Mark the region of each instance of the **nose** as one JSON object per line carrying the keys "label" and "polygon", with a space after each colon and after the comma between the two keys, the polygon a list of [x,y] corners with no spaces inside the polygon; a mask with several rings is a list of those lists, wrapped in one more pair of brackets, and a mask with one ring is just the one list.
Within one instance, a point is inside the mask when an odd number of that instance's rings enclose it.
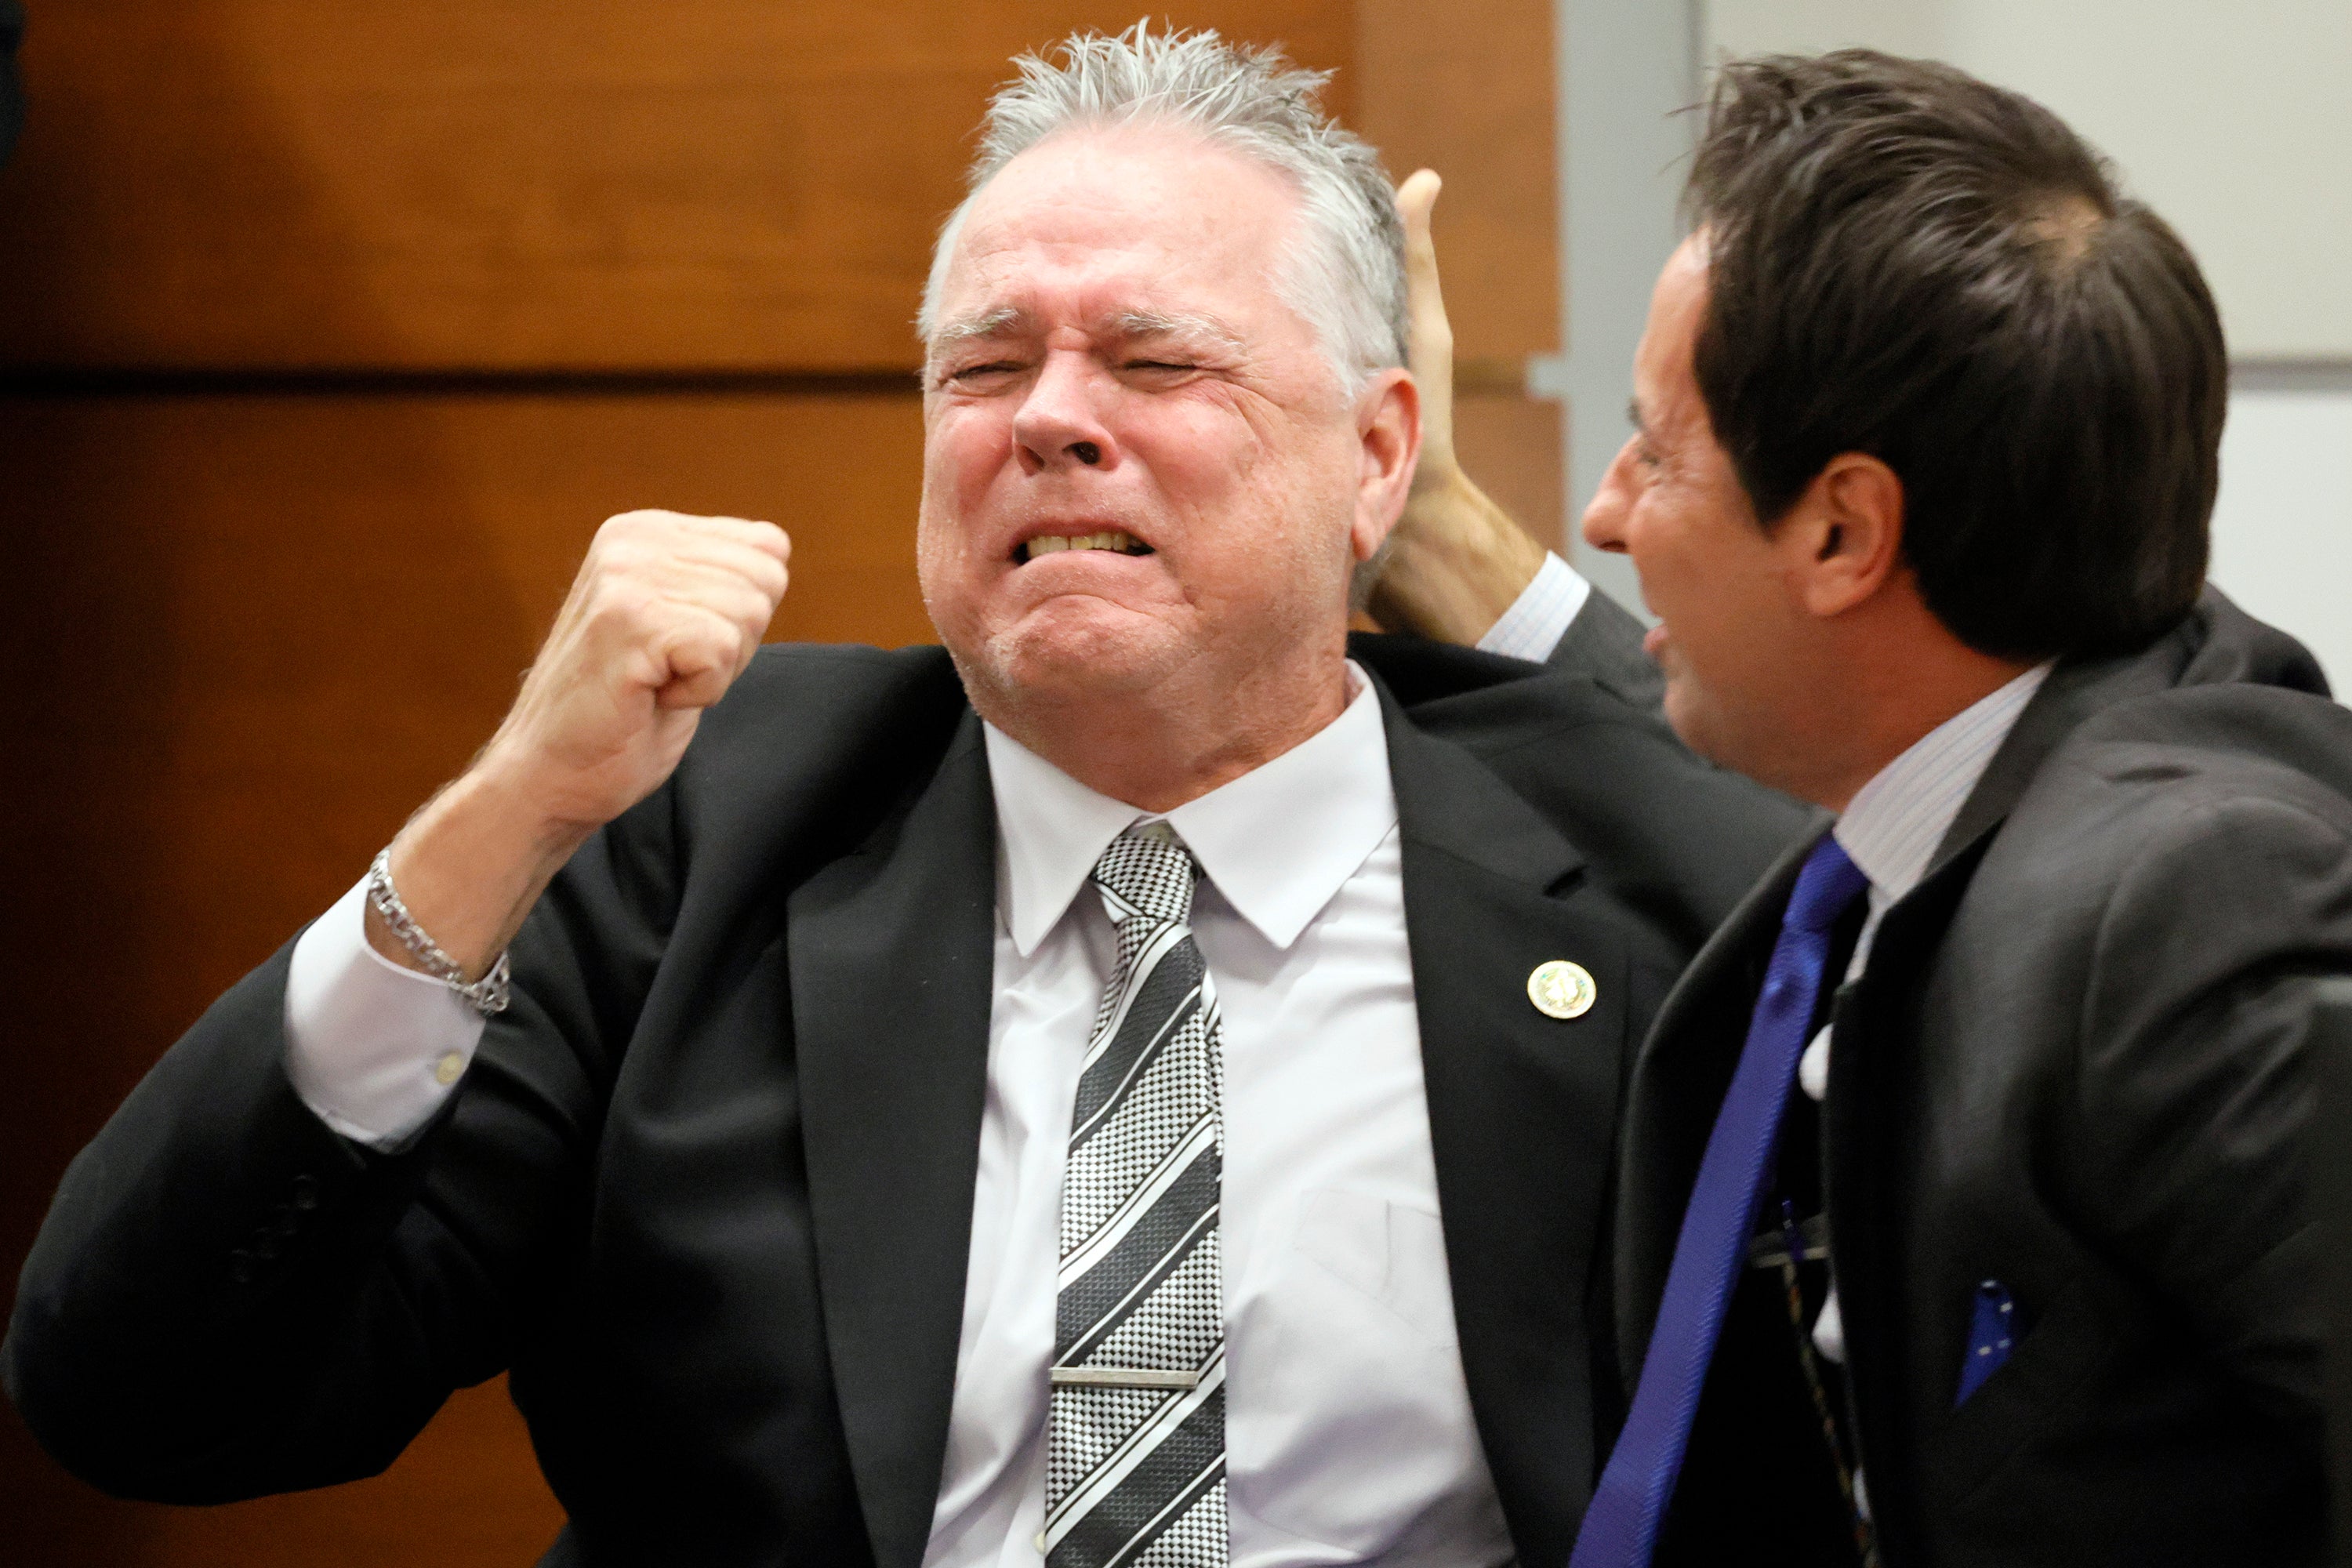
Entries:
{"label": "nose", "polygon": [[1112,390],[1085,353],[1058,351],[1048,353],[1013,418],[1013,437],[1024,471],[1033,475],[1051,470],[1107,469],[1116,465],[1118,450],[1098,406],[1103,396]]}
{"label": "nose", "polygon": [[1630,470],[1635,441],[1630,437],[1616,455],[1581,519],[1581,533],[1589,545],[1604,552],[1623,553],[1628,550],[1624,530],[1634,495]]}

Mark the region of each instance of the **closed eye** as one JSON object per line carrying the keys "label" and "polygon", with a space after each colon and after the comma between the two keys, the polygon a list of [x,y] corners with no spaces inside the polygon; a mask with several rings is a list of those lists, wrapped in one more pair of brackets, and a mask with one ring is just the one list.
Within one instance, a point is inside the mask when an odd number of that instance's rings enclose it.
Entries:
{"label": "closed eye", "polygon": [[997,360],[958,366],[940,373],[935,384],[938,387],[954,386],[978,388],[986,384],[1021,374],[1027,368],[1022,362],[1014,360]]}

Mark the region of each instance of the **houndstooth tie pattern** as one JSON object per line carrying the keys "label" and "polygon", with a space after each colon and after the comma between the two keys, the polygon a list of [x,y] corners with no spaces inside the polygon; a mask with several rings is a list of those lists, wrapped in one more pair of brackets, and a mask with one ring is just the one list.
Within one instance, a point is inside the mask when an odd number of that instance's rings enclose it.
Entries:
{"label": "houndstooth tie pattern", "polygon": [[1078,1088],[1064,1184],[1059,1241],[1057,1335],[1049,1428],[1045,1543],[1049,1568],[1222,1568],[1227,1562],[1222,1283],[1218,1229],[1222,1175],[1219,1029],[1215,995],[1189,925],[1196,868],[1163,822],[1122,834],[1100,857],[1093,876],[1118,931],[1118,963],[1098,1011]]}

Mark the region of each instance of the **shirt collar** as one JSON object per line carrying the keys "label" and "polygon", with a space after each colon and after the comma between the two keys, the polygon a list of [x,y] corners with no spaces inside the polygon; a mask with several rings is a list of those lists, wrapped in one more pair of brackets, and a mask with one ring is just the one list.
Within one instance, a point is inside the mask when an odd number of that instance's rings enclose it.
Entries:
{"label": "shirt collar", "polygon": [[1880,905],[1903,898],[1926,877],[1936,851],[1986,769],[2053,667],[2046,662],[2026,671],[1935,728],[1885,766],[1856,793],[1832,830],[1839,845],[1867,878]]}
{"label": "shirt collar", "polygon": [[[1381,709],[1370,682],[1351,662],[1349,668],[1353,697],[1339,717],[1297,747],[1164,816],[1225,900],[1269,942],[1286,950],[1397,825]],[[1111,839],[1132,824],[1157,816],[1086,787],[992,725],[982,727],[999,826],[1001,915],[1018,952],[1029,955],[1066,912]]]}

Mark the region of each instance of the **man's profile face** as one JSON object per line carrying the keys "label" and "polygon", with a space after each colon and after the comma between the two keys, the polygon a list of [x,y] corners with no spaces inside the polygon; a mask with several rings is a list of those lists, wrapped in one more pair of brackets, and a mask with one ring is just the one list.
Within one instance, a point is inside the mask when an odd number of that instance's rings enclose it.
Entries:
{"label": "man's profile face", "polygon": [[990,695],[1143,692],[1183,668],[1244,671],[1344,636],[1348,574],[1386,530],[1360,519],[1364,451],[1353,388],[1343,392],[1312,331],[1277,291],[1298,226],[1298,197],[1283,174],[1181,130],[1147,126],[1058,135],[1011,161],[986,184],[968,212],[940,286],[926,376],[926,468],[918,552],[926,606],[985,712]]}
{"label": "man's profile face", "polygon": [[1785,775],[1777,759],[1790,747],[1790,687],[1807,678],[1798,644],[1806,627],[1780,550],[1759,522],[1728,456],[1717,439],[1695,373],[1694,350],[1708,297],[1703,237],[1694,237],[1671,257],[1658,281],[1634,367],[1634,432],[1614,460],[1583,520],[1584,537],[1594,547],[1629,554],[1640,575],[1645,603],[1660,621],[1644,645],[1665,673],[1665,715],[1682,739],[1703,756],[1769,782]]}

